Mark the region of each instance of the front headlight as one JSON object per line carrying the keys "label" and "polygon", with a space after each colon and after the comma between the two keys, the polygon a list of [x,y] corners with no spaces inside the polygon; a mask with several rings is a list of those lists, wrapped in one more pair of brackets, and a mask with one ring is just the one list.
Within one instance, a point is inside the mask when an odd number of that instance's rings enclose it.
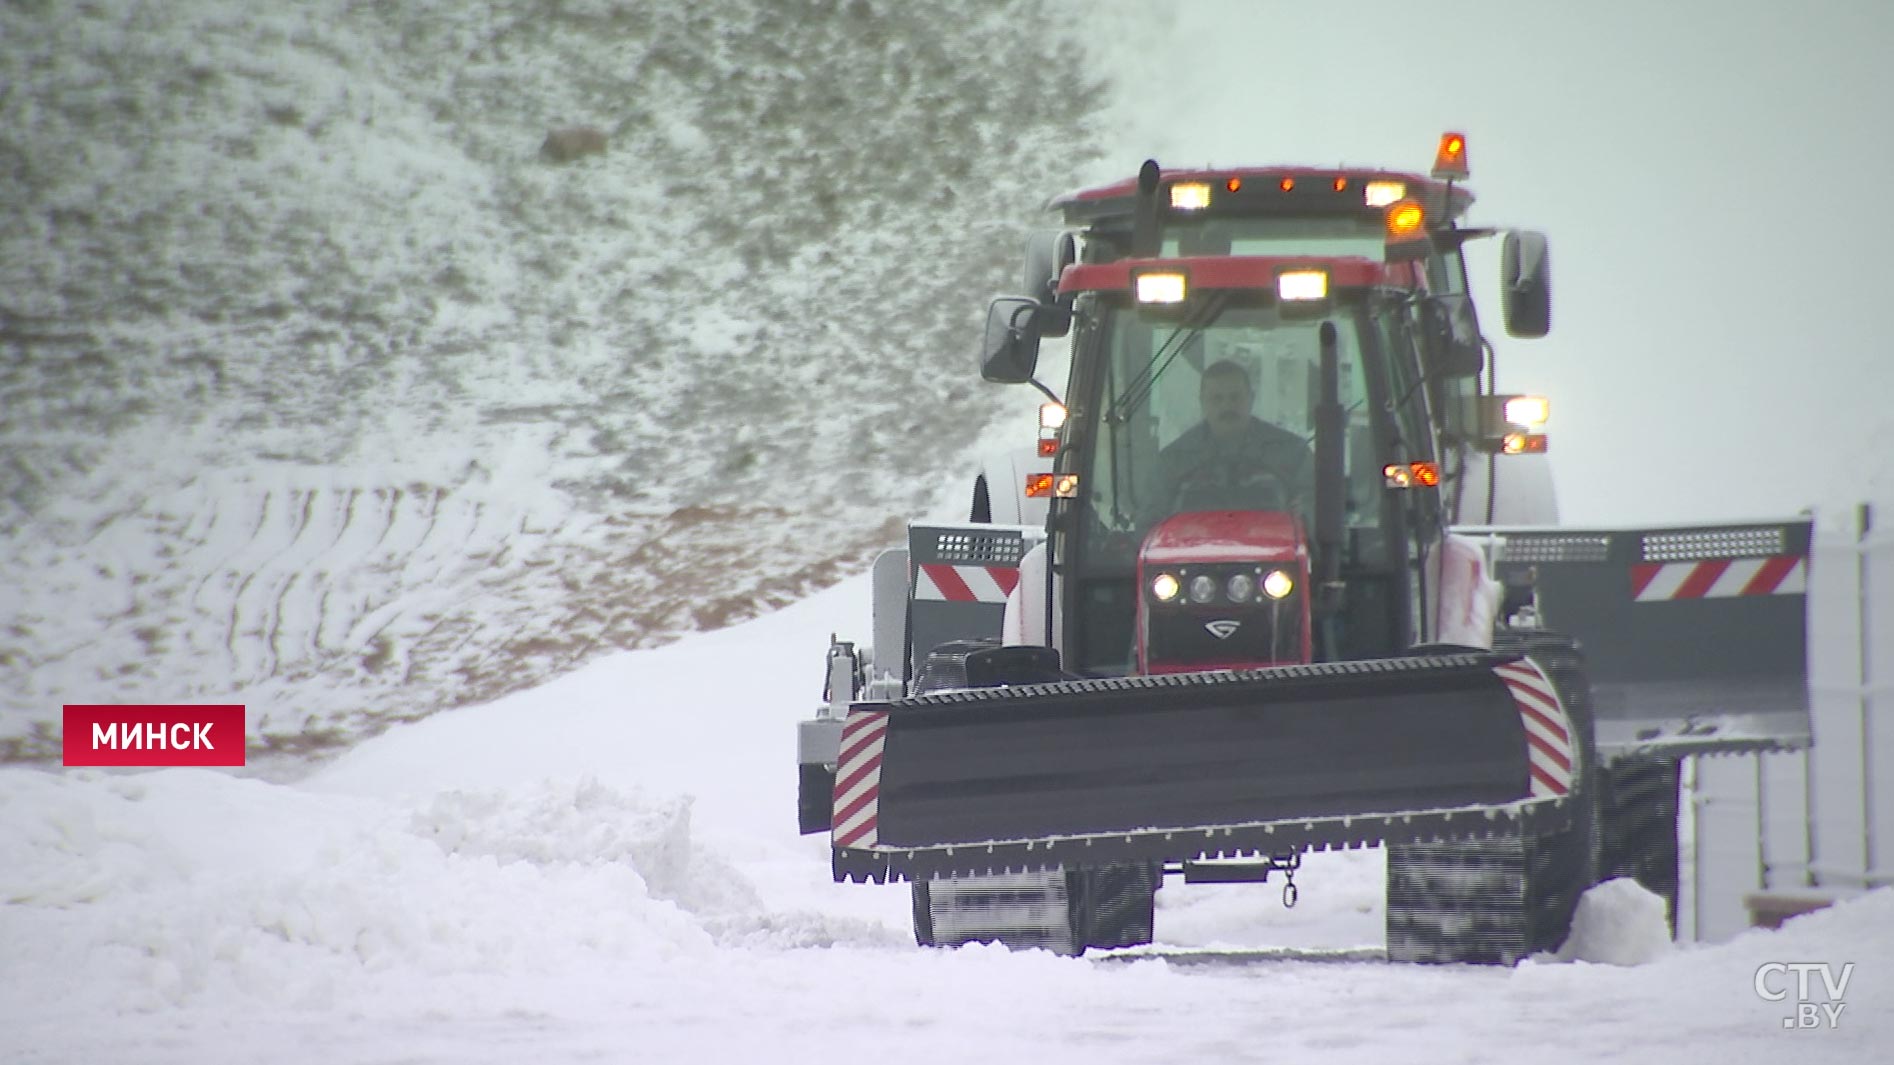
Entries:
{"label": "front headlight", "polygon": [[1256,588],[1256,583],[1254,577],[1246,573],[1237,573],[1229,578],[1225,588],[1228,598],[1235,603],[1247,603],[1253,598]]}
{"label": "front headlight", "polygon": [[1180,585],[1176,577],[1168,573],[1160,573],[1151,581],[1151,594],[1160,602],[1170,602],[1176,599],[1180,590]]}
{"label": "front headlight", "polygon": [[1284,599],[1293,592],[1295,585],[1294,579],[1285,571],[1278,569],[1270,572],[1264,579],[1262,583],[1262,589],[1269,598],[1276,600]]}

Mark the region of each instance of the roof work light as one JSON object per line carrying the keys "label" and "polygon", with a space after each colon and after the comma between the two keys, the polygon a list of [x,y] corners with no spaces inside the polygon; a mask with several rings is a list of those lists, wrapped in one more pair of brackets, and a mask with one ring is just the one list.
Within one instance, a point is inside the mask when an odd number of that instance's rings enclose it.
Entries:
{"label": "roof work light", "polygon": [[1368,181],[1364,186],[1364,207],[1387,207],[1407,197],[1406,182],[1387,180]]}
{"label": "roof work light", "polygon": [[1288,270],[1278,274],[1278,300],[1286,302],[1318,301],[1326,299],[1328,294],[1328,273],[1322,270]]}
{"label": "roof work light", "polygon": [[1134,281],[1137,302],[1144,304],[1177,304],[1185,301],[1188,287],[1183,273],[1163,271],[1153,271],[1139,274]]}
{"label": "roof work light", "polygon": [[1207,182],[1179,182],[1171,186],[1170,202],[1173,210],[1188,211],[1202,210],[1209,206],[1211,198],[1211,188]]}

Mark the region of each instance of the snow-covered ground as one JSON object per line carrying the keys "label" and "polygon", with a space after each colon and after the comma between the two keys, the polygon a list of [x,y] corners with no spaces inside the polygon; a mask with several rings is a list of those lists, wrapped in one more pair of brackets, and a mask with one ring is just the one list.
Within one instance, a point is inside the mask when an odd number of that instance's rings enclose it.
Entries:
{"label": "snow-covered ground", "polygon": [[[976,1060],[1880,1061],[1894,1041],[1894,894],[1884,891],[1714,947],[1671,947],[1656,935],[1650,896],[1620,882],[1597,889],[1566,952],[1507,970],[1382,964],[1379,852],[1314,856],[1287,911],[1275,885],[1165,888],[1156,950],[1109,958],[912,947],[904,889],[829,883],[824,840],[794,835],[793,723],[812,708],[828,633],[866,634],[866,590],[851,573],[909,517],[961,506],[969,445],[1017,440],[1037,395],[980,389],[970,352],[984,295],[1014,283],[1018,242],[1043,196],[1130,173],[1139,162],[1349,161],[1423,169],[1439,129],[1469,131],[1480,221],[1550,230],[1558,285],[1555,334],[1532,346],[1500,340],[1505,387],[1551,392],[1562,505],[1579,522],[1725,520],[1887,497],[1893,376],[1872,311],[1894,220],[1857,199],[1890,166],[1883,5],[1592,4],[1570,10],[1495,3],[1313,5],[1037,3],[695,2],[167,3],[0,6],[0,755],[48,757],[62,701],[242,700],[263,743],[249,774],[0,769],[0,1060],[18,1062]],[[1798,963],[1853,966],[1834,1030],[1790,1030]],[[571,122],[604,127],[610,150],[562,167],[536,157],[546,130]],[[1857,196],[1807,194],[1812,173]]]}
{"label": "snow-covered ground", "polygon": [[[537,690],[395,728],[293,783],[206,772],[0,771],[0,1059],[24,1062],[577,1062],[1159,1060],[1798,1062],[1878,1060],[1894,1035],[1894,892],[1885,891],[1712,948],[1668,947],[1641,888],[1617,881],[1593,891],[1571,952],[1597,961],[1530,960],[1516,969],[1393,966],[1363,957],[1380,945],[1379,853],[1318,855],[1298,878],[1300,905],[1283,910],[1276,885],[1166,886],[1157,925],[1169,957],[1071,959],[986,946],[927,952],[911,945],[905,888],[829,883],[825,839],[794,834],[793,722],[811,710],[828,632],[860,630],[869,593],[859,578],[768,617],[656,649],[613,655]],[[1836,1029],[1785,1030],[1794,1009],[1793,974],[1766,973],[1767,1001],[1756,993],[1757,969],[1773,962],[1854,964]],[[1196,964],[1198,948],[1250,949],[1241,960]]]}

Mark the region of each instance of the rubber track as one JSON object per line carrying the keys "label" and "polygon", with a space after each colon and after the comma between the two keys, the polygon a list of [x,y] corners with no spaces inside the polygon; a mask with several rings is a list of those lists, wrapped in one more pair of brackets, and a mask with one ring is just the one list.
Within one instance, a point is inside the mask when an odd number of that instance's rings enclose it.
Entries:
{"label": "rubber track", "polygon": [[1600,826],[1596,808],[1599,798],[1592,752],[1592,708],[1582,660],[1569,636],[1538,631],[1499,633],[1494,649],[1527,653],[1548,673],[1572,721],[1581,749],[1581,772],[1570,824],[1556,829],[1511,828],[1484,840],[1452,839],[1388,845],[1387,854],[1386,936],[1389,961],[1510,965],[1535,952],[1556,950],[1565,939],[1578,898],[1597,879]]}
{"label": "rubber track", "polygon": [[953,946],[976,942],[999,942],[1015,949],[1038,948],[1069,955],[1083,951],[1073,935],[1071,899],[1068,892],[1068,874],[1057,870],[1009,875],[966,877],[914,882],[911,889],[916,942],[923,946]]}
{"label": "rubber track", "polygon": [[1668,918],[1675,935],[1679,886],[1679,852],[1677,831],[1680,763],[1674,758],[1644,756],[1615,761],[1606,773],[1600,853],[1600,880],[1629,876],[1666,901]]}

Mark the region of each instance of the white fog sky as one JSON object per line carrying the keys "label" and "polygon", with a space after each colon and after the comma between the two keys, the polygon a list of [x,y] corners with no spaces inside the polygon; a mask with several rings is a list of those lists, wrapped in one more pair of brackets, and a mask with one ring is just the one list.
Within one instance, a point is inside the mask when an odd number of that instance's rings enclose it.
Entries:
{"label": "white fog sky", "polygon": [[1547,392],[1553,399],[1552,449],[1565,523],[1617,524],[1774,516],[1873,498],[1894,506],[1894,347],[1882,322],[1894,242],[1893,149],[1886,117],[1894,103],[1894,5],[1864,0],[1821,0],[1805,5],[1712,2],[1525,4],[1488,0],[1331,4],[1201,0],[1183,5],[1172,40],[1126,36],[1124,62],[1145,88],[1122,107],[1123,154],[1100,166],[1098,177],[1128,176],[1146,155],[1165,163],[1344,162],[1427,169],[1437,133],[1450,128],[1468,133],[1476,222],[1544,229],[1552,240],[1554,333],[1537,343],[1506,339],[1491,290],[1497,256],[1483,250],[1473,263],[1506,390]]}

